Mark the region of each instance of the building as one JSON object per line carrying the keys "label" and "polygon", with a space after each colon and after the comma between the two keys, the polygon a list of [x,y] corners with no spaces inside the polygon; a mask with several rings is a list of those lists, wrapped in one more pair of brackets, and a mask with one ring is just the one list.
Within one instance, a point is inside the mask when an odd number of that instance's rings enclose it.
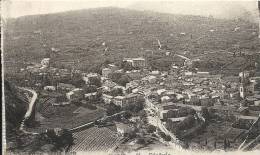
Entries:
{"label": "building", "polygon": [[103,77],[107,77],[108,79],[109,75],[110,73],[111,75],[112,71],[110,68],[103,68],[102,71],[102,75]]}
{"label": "building", "polygon": [[161,105],[160,109],[165,110],[177,109],[178,108],[175,103],[171,102],[167,102],[169,103],[165,103],[161,104]]}
{"label": "building", "polygon": [[166,125],[169,130],[173,130],[176,126],[177,124],[185,120],[186,117],[179,117],[175,118],[168,118],[166,122]]}
{"label": "building", "polygon": [[165,103],[170,101],[172,99],[168,96],[162,96],[161,99],[161,103]]}
{"label": "building", "polygon": [[93,83],[91,82],[95,79],[100,79],[100,76],[96,73],[90,73],[88,74],[83,74],[82,77],[83,81],[84,80],[86,84],[88,84]]}
{"label": "building", "polygon": [[117,86],[118,85],[114,82],[110,80],[107,80],[103,82],[102,86],[107,88],[108,90],[109,91],[113,89],[113,88]]}
{"label": "building", "polygon": [[120,106],[121,107],[125,107],[126,105],[126,97],[124,96],[117,96],[115,97],[114,98],[114,104]]}
{"label": "building", "polygon": [[97,99],[97,92],[94,92],[90,93],[84,94],[85,99],[89,101],[93,101]]}
{"label": "building", "polygon": [[131,81],[130,82],[126,84],[126,89],[128,92],[132,92],[132,90],[138,87],[139,87],[139,81],[135,80]]}
{"label": "building", "polygon": [[82,99],[84,95],[83,94],[83,89],[77,88],[75,89],[74,89],[71,91],[67,93],[66,94],[67,99],[69,100]]}
{"label": "building", "polygon": [[41,63],[42,67],[45,67],[43,68],[48,67],[49,67],[50,62],[50,58],[46,58],[42,59]]}
{"label": "building", "polygon": [[131,64],[132,67],[144,68],[146,66],[146,62],[144,58],[141,57],[137,58],[125,58],[122,60],[130,64]]}
{"label": "building", "polygon": [[178,109],[172,109],[170,110],[164,110],[160,111],[160,119],[165,121],[169,118],[173,118],[178,117]]}
{"label": "building", "polygon": [[130,78],[134,80],[138,80],[142,78],[141,70],[134,70],[130,71],[126,71],[126,73],[125,74],[130,77]]}
{"label": "building", "polygon": [[141,101],[141,97],[142,98],[140,94],[136,94],[132,93],[130,94],[129,94],[125,96],[126,100],[126,104],[128,105],[137,103],[137,102]]}
{"label": "building", "polygon": [[114,97],[110,95],[104,94],[102,94],[102,99],[103,99],[105,104],[109,104],[114,101],[113,100]]}
{"label": "building", "polygon": [[239,90],[240,97],[244,99],[246,96],[249,96],[253,94],[254,92],[255,83],[250,82],[248,83],[242,83],[244,82],[240,83]]}
{"label": "building", "polygon": [[204,106],[209,107],[214,105],[214,101],[213,103],[214,99],[213,99],[209,96],[205,96],[200,98],[200,102],[201,106]]}
{"label": "building", "polygon": [[111,69],[112,72],[114,72],[119,69],[118,66],[117,66],[113,64],[108,64],[108,68]]}
{"label": "building", "polygon": [[71,84],[59,83],[57,85],[57,90],[62,91],[71,91],[76,88],[75,86]]}
{"label": "building", "polygon": [[45,85],[44,90],[51,91],[55,91],[56,90],[55,86],[46,86]]}
{"label": "building", "polygon": [[203,72],[199,71],[195,74],[200,77],[209,76],[211,74],[208,72]]}
{"label": "building", "polygon": [[183,57],[179,55],[175,54],[173,57],[173,64],[171,65],[181,67],[185,65],[185,63],[186,59]]}
{"label": "building", "polygon": [[128,124],[121,123],[117,122],[119,123],[114,123],[116,124],[116,128],[118,133],[123,136],[127,134],[129,134],[133,132],[134,132],[134,127],[133,127]]}

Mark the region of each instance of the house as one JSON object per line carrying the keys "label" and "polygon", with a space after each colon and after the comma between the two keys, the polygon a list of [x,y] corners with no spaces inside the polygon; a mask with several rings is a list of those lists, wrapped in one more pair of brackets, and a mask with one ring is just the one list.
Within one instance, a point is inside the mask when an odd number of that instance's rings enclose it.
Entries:
{"label": "house", "polygon": [[44,66],[44,68],[49,66],[50,60],[50,58],[45,58],[43,60],[42,58],[41,64],[43,68]]}
{"label": "house", "polygon": [[113,100],[114,97],[110,95],[104,94],[102,94],[102,99],[103,99],[105,104],[109,104],[114,101]]}
{"label": "house", "polygon": [[166,89],[161,89],[157,90],[157,93],[159,96],[166,92]]}
{"label": "house", "polygon": [[169,118],[173,118],[178,116],[178,109],[173,109],[169,110],[164,110],[160,111],[160,119],[165,121],[166,120]]}
{"label": "house", "polygon": [[119,69],[118,66],[117,66],[113,64],[108,64],[108,68],[111,69],[112,73],[113,72]]}
{"label": "house", "polygon": [[236,91],[229,92],[229,97],[232,99],[238,99],[239,97],[239,91],[238,90]]}
{"label": "house", "polygon": [[120,106],[121,107],[125,107],[126,105],[126,97],[124,96],[117,96],[115,97],[114,98],[114,104]]}
{"label": "house", "polygon": [[138,58],[131,59],[133,60],[132,66],[133,64],[133,68],[134,67],[144,68],[146,66],[146,62],[144,58],[140,57]]}
{"label": "house", "polygon": [[157,79],[155,76],[149,76],[148,78],[148,82],[152,84],[156,83]]}
{"label": "house", "polygon": [[198,71],[196,74],[197,76],[202,77],[210,75],[210,74],[211,73],[207,72]]}
{"label": "house", "polygon": [[62,91],[70,91],[76,88],[75,86],[71,84],[59,83],[57,85],[57,90]]}
{"label": "house", "polygon": [[134,132],[134,127],[133,127],[128,124],[126,124],[118,122],[114,124],[116,125],[116,128],[118,133],[123,136],[127,134],[129,134],[133,132]]}
{"label": "house", "polygon": [[139,81],[135,80],[131,81],[130,82],[126,84],[126,89],[128,92],[132,92],[131,91],[139,86]]}
{"label": "house", "polygon": [[151,71],[149,74],[153,76],[159,76],[160,75],[160,71],[156,70],[155,71]]}
{"label": "house", "polygon": [[247,107],[240,106],[242,107],[239,107],[237,111],[242,115],[248,115],[249,113],[249,108]]}
{"label": "house", "polygon": [[187,117],[179,117],[175,118],[168,118],[166,122],[166,125],[169,130],[173,130],[176,126],[177,124],[183,121],[185,121],[183,120]]}
{"label": "house", "polygon": [[103,82],[102,86],[108,88],[109,92],[111,90],[116,86],[118,85],[114,82],[110,80],[107,80]]}
{"label": "house", "polygon": [[140,94],[136,94],[133,93],[129,94],[125,96],[126,100],[126,104],[128,105],[137,103],[137,102],[141,101],[142,97]]}
{"label": "house", "polygon": [[85,96],[83,94],[83,90],[84,89],[76,88],[70,91],[71,92],[66,93],[66,96],[68,100],[81,99]]}
{"label": "house", "polygon": [[141,70],[133,70],[131,71],[126,71],[126,75],[130,77],[131,79],[136,80],[143,78],[142,77]]}
{"label": "house", "polygon": [[51,91],[55,91],[56,90],[55,86],[46,86],[45,85],[44,90]]}
{"label": "house", "polygon": [[138,58],[125,58],[122,60],[130,64],[134,67],[143,68],[146,66],[146,62],[144,58],[140,57]]}
{"label": "house", "polygon": [[177,109],[178,108],[175,103],[171,102],[167,102],[169,103],[165,103],[161,104],[161,108],[159,109],[166,110]]}
{"label": "house", "polygon": [[185,74],[183,75],[188,76],[192,76],[193,74],[193,72],[188,71],[183,73]]}
{"label": "house", "polygon": [[176,54],[176,55],[173,56],[173,66],[176,66],[181,67],[185,65],[185,60],[187,60],[183,57],[181,57],[181,56]]}
{"label": "house", "polygon": [[202,106],[206,106],[207,107],[215,105],[214,104],[213,100],[214,101],[214,99],[213,99],[209,96],[204,96],[200,98],[201,107]]}
{"label": "house", "polygon": [[107,77],[108,79],[109,75],[110,73],[111,75],[112,71],[110,68],[103,68],[102,71],[102,75],[103,77]]}
{"label": "house", "polygon": [[164,103],[168,102],[172,99],[168,96],[162,96],[161,98],[161,102]]}
{"label": "house", "polygon": [[98,99],[97,98],[97,92],[92,92],[94,93],[90,93],[84,94],[85,99],[91,101]]}
{"label": "house", "polygon": [[101,77],[96,73],[91,73],[87,74],[86,73],[83,77],[82,75],[82,79],[86,82],[84,83],[89,84],[95,79],[99,79]]}

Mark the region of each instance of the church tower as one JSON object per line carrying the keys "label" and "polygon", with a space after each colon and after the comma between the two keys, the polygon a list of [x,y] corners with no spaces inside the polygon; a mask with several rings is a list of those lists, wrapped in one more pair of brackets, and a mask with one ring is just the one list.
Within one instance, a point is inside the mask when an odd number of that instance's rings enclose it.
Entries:
{"label": "church tower", "polygon": [[243,70],[240,80],[239,93],[241,98],[244,99],[245,97],[245,75]]}

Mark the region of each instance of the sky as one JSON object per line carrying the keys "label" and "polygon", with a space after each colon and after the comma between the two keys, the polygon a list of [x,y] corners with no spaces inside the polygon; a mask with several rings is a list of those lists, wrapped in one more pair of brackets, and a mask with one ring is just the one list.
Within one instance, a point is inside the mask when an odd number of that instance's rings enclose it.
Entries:
{"label": "sky", "polygon": [[146,10],[166,13],[181,14],[198,15],[207,16],[211,15],[217,18],[237,18],[235,17],[249,18],[255,21],[257,21],[259,15],[257,8],[257,0],[3,0],[2,16],[16,18],[21,16],[39,14],[44,14],[60,12],[83,9],[103,7],[116,7],[132,9],[137,10]]}

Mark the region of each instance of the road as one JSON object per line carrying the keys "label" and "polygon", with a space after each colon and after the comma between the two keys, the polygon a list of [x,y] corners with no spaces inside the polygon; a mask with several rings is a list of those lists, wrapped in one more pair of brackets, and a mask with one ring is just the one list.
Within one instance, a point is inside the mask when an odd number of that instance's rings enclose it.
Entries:
{"label": "road", "polygon": [[29,106],[24,117],[23,121],[21,123],[20,130],[25,131],[23,132],[27,132],[24,130],[24,124],[27,119],[29,119],[30,115],[31,116],[35,102],[38,96],[38,93],[37,95],[36,91],[33,90],[28,88],[20,87],[18,88],[29,92],[33,94],[32,98],[30,99]]}
{"label": "road", "polygon": [[155,114],[154,110],[152,110],[149,106],[151,103],[151,101],[149,101],[148,97],[150,93],[150,91],[146,91],[148,92],[144,92],[145,96],[145,102],[146,106],[147,106],[145,110],[146,112],[149,111],[152,116],[149,116],[149,113],[147,119],[148,119],[148,123],[153,125],[156,126],[167,135],[169,135],[171,137],[171,141],[166,143],[169,145],[175,150],[179,151],[183,151],[184,149],[181,147],[180,142],[173,133],[168,130],[165,126],[160,119],[157,114]]}

